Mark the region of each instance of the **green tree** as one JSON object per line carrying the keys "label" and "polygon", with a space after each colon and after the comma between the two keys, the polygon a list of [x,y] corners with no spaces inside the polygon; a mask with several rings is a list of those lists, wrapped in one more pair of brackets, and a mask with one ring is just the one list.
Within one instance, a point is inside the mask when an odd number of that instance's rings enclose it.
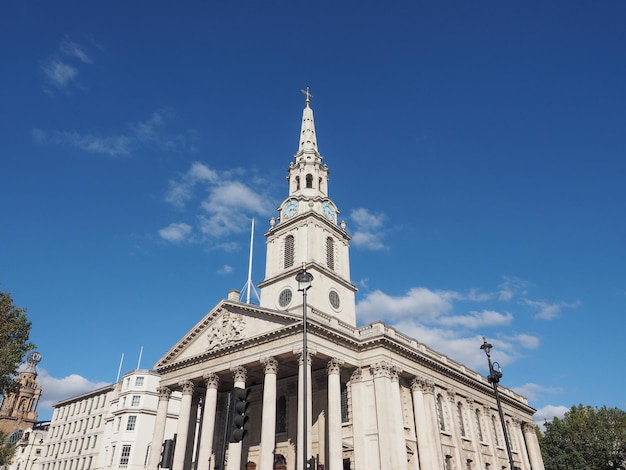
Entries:
{"label": "green tree", "polygon": [[544,463],[546,470],[603,470],[626,469],[626,412],[618,408],[596,408],[588,406],[578,405],[571,408],[565,415],[563,419],[555,418],[550,423],[546,423],[546,429],[544,434],[538,434]]}
{"label": "green tree", "polygon": [[16,447],[12,445],[5,444],[5,440],[9,435],[0,431],[0,467],[10,464],[13,457],[15,453]]}
{"label": "green tree", "polygon": [[12,298],[9,293],[0,291],[0,395],[4,396],[8,393],[15,390],[17,385],[15,381],[17,371],[24,359],[25,354],[30,350],[34,349],[34,345],[28,341],[31,325],[26,316],[26,309],[22,309],[15,306]]}

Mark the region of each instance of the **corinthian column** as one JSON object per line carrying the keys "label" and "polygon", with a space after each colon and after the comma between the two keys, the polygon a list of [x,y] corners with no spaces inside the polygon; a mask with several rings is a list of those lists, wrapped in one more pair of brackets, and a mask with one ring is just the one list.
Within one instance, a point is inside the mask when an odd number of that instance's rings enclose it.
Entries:
{"label": "corinthian column", "polygon": [[328,447],[329,453],[327,462],[329,470],[343,470],[342,453],[342,438],[341,433],[342,429],[341,422],[341,392],[340,377],[341,367],[344,362],[339,359],[333,358],[327,363],[328,383]]}
{"label": "corinthian column", "polygon": [[528,450],[528,455],[530,462],[532,470],[545,470],[538,442],[536,433],[533,426],[528,423],[524,423],[523,430],[524,439]]}
{"label": "corinthian column", "polygon": [[393,418],[393,434],[397,447],[398,464],[397,468],[400,470],[404,470],[408,469],[408,463],[406,447],[406,442],[404,428],[404,422],[399,380],[401,371],[398,367],[392,366],[390,371],[391,375],[391,402]]}
{"label": "corinthian column", "polygon": [[[242,445],[242,441],[237,443],[229,443],[228,450],[228,457],[227,470],[239,470],[241,465]],[[234,387],[239,388],[245,388],[245,383],[247,376],[247,371],[243,366],[239,366],[232,369],[234,383]]]}
{"label": "corinthian column", "polygon": [[262,361],[265,371],[263,394],[263,403],[261,433],[260,460],[260,470],[272,470],[274,462],[275,435],[276,415],[276,389],[278,362],[275,358],[271,357]]}
{"label": "corinthian column", "polygon": [[215,422],[219,377],[213,373],[207,373],[204,377],[206,388],[200,445],[198,457],[197,470],[210,470],[210,465],[209,461],[212,460],[213,450],[213,442],[215,426]]}
{"label": "corinthian column", "polygon": [[189,431],[189,427],[191,413],[192,401],[194,389],[194,385],[189,379],[182,383],[182,396],[177,428],[177,436],[173,462],[172,470],[183,470],[186,457]]}
{"label": "corinthian column", "polygon": [[164,439],[165,429],[167,417],[167,411],[170,397],[172,392],[168,387],[160,387],[156,390],[159,394],[159,398],[155,423],[148,466],[149,470],[157,470],[159,464],[161,447]]}
{"label": "corinthian column", "polygon": [[433,452],[428,430],[428,424],[424,402],[423,392],[424,380],[420,378],[415,378],[411,383],[411,387],[413,402],[418,453],[420,468],[425,470],[434,468],[432,452]]}

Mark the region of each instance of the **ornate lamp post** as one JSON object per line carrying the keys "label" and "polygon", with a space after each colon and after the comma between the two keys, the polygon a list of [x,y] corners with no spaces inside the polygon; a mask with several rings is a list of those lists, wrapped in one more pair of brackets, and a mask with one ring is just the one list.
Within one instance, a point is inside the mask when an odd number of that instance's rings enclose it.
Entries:
{"label": "ornate lamp post", "polygon": [[[492,384],[500,418],[510,467],[511,470],[517,470],[514,464],[507,430],[500,399],[498,389],[498,384],[503,375],[500,369],[500,365],[496,362],[492,363],[490,353],[493,346],[483,337],[483,343],[480,348],[480,349],[484,350],[488,360],[489,370],[488,381]],[[496,365],[497,369],[493,367]]]}
{"label": "ornate lamp post", "polygon": [[302,433],[303,439],[302,466],[303,470],[307,470],[308,456],[308,438],[307,433],[308,428],[307,419],[308,399],[307,395],[308,387],[307,381],[308,369],[307,331],[307,291],[310,289],[313,278],[312,274],[306,271],[306,263],[303,263],[303,267],[297,274],[295,279],[298,283],[298,291],[302,292],[303,298],[303,374],[303,389],[302,393],[303,399],[303,426]]}

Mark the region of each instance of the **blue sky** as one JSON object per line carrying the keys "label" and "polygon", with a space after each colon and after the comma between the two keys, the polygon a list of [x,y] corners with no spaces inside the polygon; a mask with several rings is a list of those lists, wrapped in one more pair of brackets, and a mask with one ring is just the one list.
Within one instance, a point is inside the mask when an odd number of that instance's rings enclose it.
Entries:
{"label": "blue sky", "polygon": [[5,4],[0,19],[3,64],[0,123],[1,178],[0,289],[11,292],[17,305],[26,308],[33,325],[31,338],[43,355],[39,370],[45,393],[39,416],[50,417],[50,403],[116,379],[121,354],[125,354],[123,372],[136,367],[143,346],[142,367],[150,367],[232,288],[241,288],[246,282],[250,219],[257,218],[253,280],[260,283],[264,274],[264,231],[287,192],[286,169],[296,151],[305,87],[311,86],[319,148],[331,170],[330,193],[352,233],[352,281],[359,287],[357,313],[359,324],[381,319],[459,361],[484,373],[487,361],[479,348],[485,335],[494,345],[493,356],[504,368],[503,384],[526,395],[541,421],[577,404],[625,408],[622,347],[626,312],[626,184],[626,2],[484,2],[252,2],[84,2],[10,1]]}

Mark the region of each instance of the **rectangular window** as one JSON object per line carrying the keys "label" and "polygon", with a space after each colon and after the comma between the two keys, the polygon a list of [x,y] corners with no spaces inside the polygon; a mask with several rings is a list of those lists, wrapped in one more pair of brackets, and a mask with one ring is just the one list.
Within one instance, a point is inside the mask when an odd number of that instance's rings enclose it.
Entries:
{"label": "rectangular window", "polygon": [[128,431],[132,431],[135,430],[135,429],[137,417],[133,415],[128,417],[127,426],[126,430]]}
{"label": "rectangular window", "polygon": [[135,382],[135,386],[143,386],[144,384],[144,377],[136,377]]}
{"label": "rectangular window", "polygon": [[135,407],[140,405],[140,396],[136,395],[133,395],[132,398],[131,406]]}
{"label": "rectangular window", "polygon": [[131,448],[131,446],[129,445],[124,445],[121,452],[120,459],[120,467],[125,467],[128,465]]}
{"label": "rectangular window", "polygon": [[116,446],[114,444],[111,449],[111,453],[109,461],[109,466],[112,466],[114,461],[115,455]]}

